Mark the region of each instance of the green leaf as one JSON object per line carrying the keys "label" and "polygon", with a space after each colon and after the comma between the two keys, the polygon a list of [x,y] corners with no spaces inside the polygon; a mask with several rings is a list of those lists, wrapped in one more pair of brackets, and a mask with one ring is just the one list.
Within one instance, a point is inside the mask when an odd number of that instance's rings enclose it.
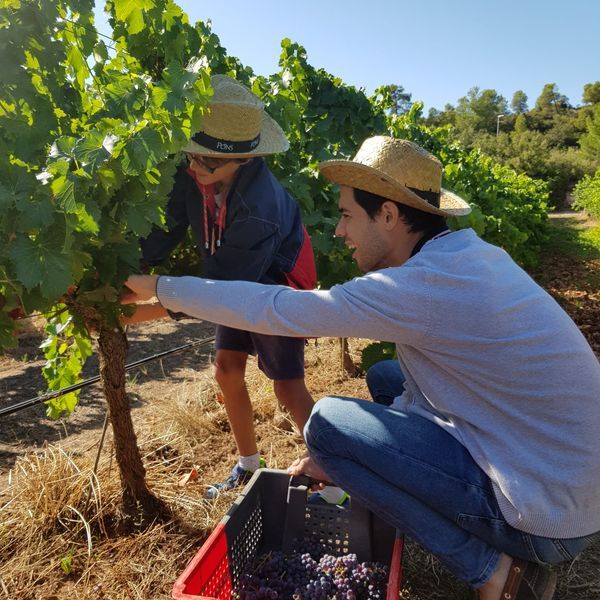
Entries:
{"label": "green leaf", "polygon": [[54,207],[47,198],[22,198],[17,203],[17,209],[19,212],[16,223],[17,231],[26,232],[44,227],[53,220]]}
{"label": "green leaf", "polygon": [[72,157],[72,151],[77,141],[76,137],[67,136],[63,136],[56,139],[52,145],[50,151],[49,156],[54,159],[59,160],[65,160],[70,161]]}
{"label": "green leaf", "polygon": [[86,61],[77,44],[72,44],[67,51],[67,61],[71,66],[75,74],[76,80],[82,90],[84,88],[86,79],[89,74]]}
{"label": "green leaf", "polygon": [[84,138],[79,139],[73,148],[73,156],[88,173],[92,174],[111,158],[111,152],[115,141],[113,137],[99,132],[88,132]]}
{"label": "green leaf", "polygon": [[[164,86],[167,91],[164,101],[161,103],[169,112],[177,114],[186,108],[186,101],[192,101],[196,100],[196,92],[193,86],[199,77],[193,66],[188,69],[184,69],[178,62],[171,62],[163,72],[164,82],[160,85]],[[155,96],[154,101],[158,99]]]}
{"label": "green leaf", "polygon": [[126,23],[127,27],[127,33],[130,35],[134,35],[141,32],[144,28],[144,3],[140,2],[137,0],[114,0],[114,4],[116,16],[117,19]]}
{"label": "green leaf", "polygon": [[54,178],[51,183],[51,188],[57,202],[57,206],[68,213],[73,213],[77,211],[77,206],[75,198],[75,186],[73,181],[69,175],[61,175],[61,176]]}
{"label": "green leaf", "polygon": [[18,236],[9,249],[9,256],[14,263],[16,274],[19,280],[26,288],[30,290],[39,284],[42,278],[42,268],[40,258],[40,249],[37,243],[33,240],[26,236]]}
{"label": "green leaf", "polygon": [[17,344],[17,338],[14,334],[14,321],[10,318],[6,312],[0,312],[0,348],[4,348],[15,347]]}
{"label": "green leaf", "polygon": [[11,171],[5,175],[0,182],[0,213],[9,209],[14,202],[18,209],[23,203],[27,203],[39,185],[32,173],[27,173],[24,168],[16,165],[7,165]]}
{"label": "green leaf", "polygon": [[389,342],[375,342],[366,346],[361,353],[361,368],[365,373],[373,365],[383,360],[391,360],[396,358],[396,349],[394,344]]}
{"label": "green leaf", "polygon": [[148,236],[152,230],[152,228],[158,219],[158,212],[156,208],[150,204],[144,204],[132,205],[134,204],[125,206],[125,216],[128,229],[134,233],[138,237],[143,238]]}
{"label": "green leaf", "polygon": [[139,174],[156,165],[164,151],[163,141],[160,135],[156,130],[149,128],[145,128],[132,136],[127,142],[122,152],[122,164],[124,172],[133,175]]}
{"label": "green leaf", "polygon": [[71,282],[71,254],[61,251],[65,243],[66,227],[64,221],[59,219],[55,224],[48,223],[48,228],[35,237],[19,235],[11,245],[8,254],[12,262],[19,281],[29,290],[39,286],[42,296],[48,300],[55,300],[63,294]]}
{"label": "green leaf", "polygon": [[106,45],[103,40],[99,40],[94,47],[93,55],[94,53],[94,59],[99,63],[104,63],[109,58],[108,51]]}

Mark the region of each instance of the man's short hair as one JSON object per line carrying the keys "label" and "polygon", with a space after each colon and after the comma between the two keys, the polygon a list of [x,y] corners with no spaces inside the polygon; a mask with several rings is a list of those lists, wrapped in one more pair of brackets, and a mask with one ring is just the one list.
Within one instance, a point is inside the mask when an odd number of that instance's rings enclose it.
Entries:
{"label": "man's short hair", "polygon": [[398,208],[399,213],[403,220],[409,227],[410,232],[441,230],[445,228],[447,219],[443,216],[425,212],[378,195],[357,188],[353,188],[355,200],[364,209],[371,220],[373,220],[380,210],[383,203],[387,201],[393,202]]}

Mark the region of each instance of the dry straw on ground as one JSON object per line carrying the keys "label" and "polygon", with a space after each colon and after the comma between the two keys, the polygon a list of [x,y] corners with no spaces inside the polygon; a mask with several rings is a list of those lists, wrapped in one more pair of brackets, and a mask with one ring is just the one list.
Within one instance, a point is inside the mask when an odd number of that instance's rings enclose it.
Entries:
{"label": "dry straw on ground", "polygon": [[[136,414],[136,426],[150,487],[171,506],[175,518],[169,523],[156,524],[141,532],[125,536],[116,535],[115,525],[120,496],[118,473],[112,457],[110,434],[106,441],[95,473],[96,446],[83,453],[67,452],[59,446],[49,446],[38,452],[23,456],[12,471],[10,484],[1,497],[0,514],[0,596],[14,600],[59,600],[77,598],[82,600],[169,599],[173,582],[230,505],[237,493],[227,493],[212,503],[202,499],[206,484],[224,477],[235,458],[235,448],[224,411],[209,371],[177,387],[175,396],[153,399],[152,410]],[[270,467],[283,468],[303,452],[301,439],[284,412],[276,406],[271,387],[252,362],[248,378],[251,395],[255,400],[256,429],[260,447]],[[406,562],[406,600],[449,600],[472,599],[471,590],[451,577],[432,557],[410,542]],[[366,398],[365,379],[350,377],[342,370],[338,340],[312,341],[307,353],[307,382],[315,398],[331,393]],[[600,600],[600,548],[561,568],[561,586],[557,597],[566,600]],[[350,355],[357,364],[362,344],[355,341],[350,344]],[[178,483],[195,468],[199,477],[182,486]]]}

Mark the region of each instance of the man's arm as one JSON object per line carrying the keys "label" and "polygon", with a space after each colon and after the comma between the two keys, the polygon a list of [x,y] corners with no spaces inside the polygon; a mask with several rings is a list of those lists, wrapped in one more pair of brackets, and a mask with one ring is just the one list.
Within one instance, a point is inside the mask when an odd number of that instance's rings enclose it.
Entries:
{"label": "man's arm", "polygon": [[427,307],[427,300],[420,295],[412,295],[410,278],[404,277],[395,269],[387,269],[369,274],[328,290],[294,290],[285,286],[267,285],[243,281],[216,281],[191,277],[164,277],[157,278],[133,277],[125,284],[137,294],[126,300],[132,302],[157,295],[162,305],[171,311],[184,313],[193,317],[236,328],[265,334],[295,337],[354,337],[412,344],[420,342],[426,334],[427,324],[423,322],[422,313]]}

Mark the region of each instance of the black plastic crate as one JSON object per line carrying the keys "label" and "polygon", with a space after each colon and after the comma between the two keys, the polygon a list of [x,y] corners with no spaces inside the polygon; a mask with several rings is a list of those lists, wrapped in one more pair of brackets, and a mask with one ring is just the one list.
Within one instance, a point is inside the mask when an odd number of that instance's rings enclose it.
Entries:
{"label": "black plastic crate", "polygon": [[399,598],[401,578],[403,540],[392,528],[358,502],[352,500],[344,507],[307,503],[307,480],[303,478],[291,478],[284,470],[260,469],[254,475],[230,509],[175,582],[172,593],[174,600],[211,599],[228,600],[250,558],[275,550],[292,551],[295,545],[306,539],[319,543],[329,552],[335,555],[355,553],[360,561],[378,561],[389,565],[387,600]]}

